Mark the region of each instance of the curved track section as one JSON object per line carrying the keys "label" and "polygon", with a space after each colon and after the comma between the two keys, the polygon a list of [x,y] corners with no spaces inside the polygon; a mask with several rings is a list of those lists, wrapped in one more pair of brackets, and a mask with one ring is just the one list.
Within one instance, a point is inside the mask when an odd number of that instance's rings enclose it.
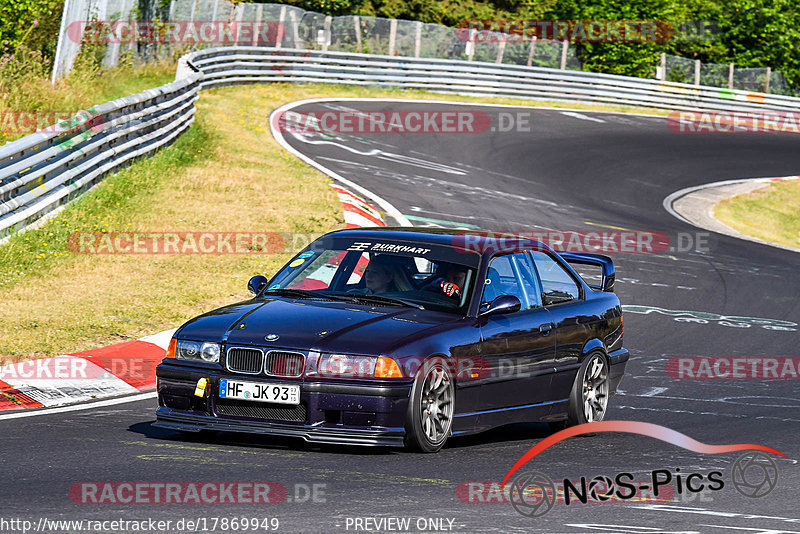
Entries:
{"label": "curved track section", "polygon": [[[303,448],[296,442],[225,436],[202,440],[152,428],[154,402],[144,401],[109,408],[4,422],[3,444],[16,460],[5,464],[5,479],[18,481],[2,498],[5,516],[81,518],[227,516],[279,517],[284,532],[395,530],[399,527],[355,522],[354,518],[411,517],[411,531],[419,531],[418,518],[443,518],[447,530],[462,532],[724,532],[735,526],[748,533],[766,529],[800,532],[794,489],[800,485],[795,458],[799,458],[800,405],[794,380],[675,380],[665,370],[670,357],[797,356],[800,281],[796,256],[790,252],[714,234],[701,237],[700,247],[679,247],[661,254],[617,254],[617,292],[626,307],[625,344],[633,352],[621,394],[611,402],[608,418],[658,423],[708,444],[759,443],[782,451],[789,459],[777,459],[779,486],[767,499],[748,499],[730,488],[712,494],[678,495],[669,503],[612,502],[566,505],[559,501],[545,517],[523,517],[508,503],[469,501],[469,481],[498,481],[535,442],[551,434],[545,425],[520,425],[474,437],[454,439],[437,456],[331,447]],[[666,233],[674,242],[697,238],[697,229],[672,217],[662,207],[663,198],[679,189],[726,179],[795,174],[800,166],[796,137],[778,135],[681,135],[670,132],[663,117],[481,106],[497,126],[501,112],[529,115],[530,132],[487,130],[480,134],[411,134],[285,135],[285,142],[307,158],[384,198],[414,224],[517,231],[548,231],[623,229]],[[681,473],[723,471],[727,482],[736,455],[704,456],[642,436],[607,433],[565,441],[538,456],[530,467],[557,480],[631,472],[637,480],[647,480],[654,469],[681,469]],[[217,506],[81,505],[72,503],[67,492],[76,481],[277,480],[289,488],[291,499],[272,506]],[[374,111],[464,109],[458,105],[436,102],[329,101],[295,105],[294,110]],[[296,484],[326,483],[324,499],[295,499]]]}

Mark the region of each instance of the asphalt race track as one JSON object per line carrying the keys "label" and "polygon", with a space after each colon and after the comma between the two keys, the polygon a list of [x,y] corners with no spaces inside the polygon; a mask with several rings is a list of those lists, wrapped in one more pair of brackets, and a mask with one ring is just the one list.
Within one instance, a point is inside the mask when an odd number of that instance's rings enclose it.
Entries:
{"label": "asphalt race track", "polygon": [[[466,481],[500,481],[519,457],[552,431],[545,425],[518,425],[467,438],[452,439],[438,455],[344,447],[312,447],[297,441],[232,436],[193,437],[153,428],[155,399],[86,410],[3,421],[2,445],[6,485],[1,491],[3,517],[70,519],[246,517],[278,518],[283,532],[357,532],[355,517],[411,517],[411,531],[418,531],[418,519],[445,518],[443,530],[466,532],[800,532],[798,459],[800,455],[800,398],[795,380],[676,380],[667,376],[666,361],[675,356],[799,356],[797,325],[800,321],[798,259],[795,253],[714,234],[702,250],[677,250],[656,254],[613,254],[617,267],[617,293],[624,304],[659,308],[663,311],[625,313],[625,344],[632,356],[620,394],[612,400],[607,418],[660,424],[708,444],[756,443],[775,448],[788,457],[775,459],[779,474],[778,486],[765,498],[745,498],[729,484],[734,462],[741,453],[702,455],[645,436],[609,433],[572,438],[548,449],[525,468],[543,473],[555,481],[630,472],[639,480],[649,480],[652,470],[665,469],[685,474],[723,471],[726,485],[721,491],[677,495],[669,502],[556,503],[546,516],[531,518],[519,514],[509,503],[470,501],[456,490]],[[364,134],[335,136],[287,135],[287,140],[297,150],[389,201],[416,225],[437,225],[509,231],[604,230],[619,228],[665,233],[677,241],[700,231],[672,217],[661,205],[666,195],[685,187],[735,178],[793,175],[800,172],[799,140],[792,135],[745,134],[683,135],[670,132],[664,118],[606,113],[469,106],[489,114],[497,126],[499,113],[529,113],[530,132],[488,130],[479,134]],[[271,506],[233,505],[79,505],[69,500],[70,485],[86,481],[277,481],[287,487],[290,499]],[[456,105],[372,102],[309,103],[296,109],[421,110],[466,109]],[[306,488],[324,483],[324,497],[306,498]],[[704,319],[678,311],[717,313]]]}

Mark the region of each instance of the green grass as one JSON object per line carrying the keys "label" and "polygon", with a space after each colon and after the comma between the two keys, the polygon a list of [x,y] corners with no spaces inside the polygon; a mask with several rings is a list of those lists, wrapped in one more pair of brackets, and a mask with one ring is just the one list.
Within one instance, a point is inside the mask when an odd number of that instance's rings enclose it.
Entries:
{"label": "green grass", "polygon": [[[0,110],[14,112],[32,111],[41,112],[54,112],[75,114],[96,105],[166,84],[174,80],[175,66],[165,62],[133,67],[124,67],[102,71],[87,68],[75,70],[68,76],[52,86],[48,78],[31,66],[32,75],[23,75],[18,72],[26,70],[20,66],[14,73],[0,71]],[[4,131],[0,124],[0,145],[20,138],[32,132]]]}
{"label": "green grass", "polygon": [[714,216],[725,224],[747,235],[783,245],[800,248],[800,179],[775,183],[748,194],[740,195],[724,200],[714,207]]}

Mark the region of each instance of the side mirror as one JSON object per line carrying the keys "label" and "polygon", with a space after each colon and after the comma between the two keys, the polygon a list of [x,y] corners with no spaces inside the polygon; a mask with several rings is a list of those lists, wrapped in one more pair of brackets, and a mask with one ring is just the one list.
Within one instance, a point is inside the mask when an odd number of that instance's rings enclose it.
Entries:
{"label": "side mirror", "polygon": [[517,312],[521,309],[521,302],[516,296],[510,295],[502,295],[497,297],[482,310],[479,312],[479,316],[486,316],[500,314],[505,314]]}
{"label": "side mirror", "polygon": [[256,275],[249,280],[248,285],[248,290],[254,295],[260,294],[260,292],[268,282],[268,280],[265,276],[261,275]]}

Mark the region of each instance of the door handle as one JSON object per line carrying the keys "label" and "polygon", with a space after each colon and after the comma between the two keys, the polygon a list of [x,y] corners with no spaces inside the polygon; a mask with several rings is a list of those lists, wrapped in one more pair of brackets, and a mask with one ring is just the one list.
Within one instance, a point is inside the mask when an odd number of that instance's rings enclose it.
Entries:
{"label": "door handle", "polygon": [[549,335],[553,327],[553,323],[546,323],[539,326],[539,330],[542,335],[545,336]]}

